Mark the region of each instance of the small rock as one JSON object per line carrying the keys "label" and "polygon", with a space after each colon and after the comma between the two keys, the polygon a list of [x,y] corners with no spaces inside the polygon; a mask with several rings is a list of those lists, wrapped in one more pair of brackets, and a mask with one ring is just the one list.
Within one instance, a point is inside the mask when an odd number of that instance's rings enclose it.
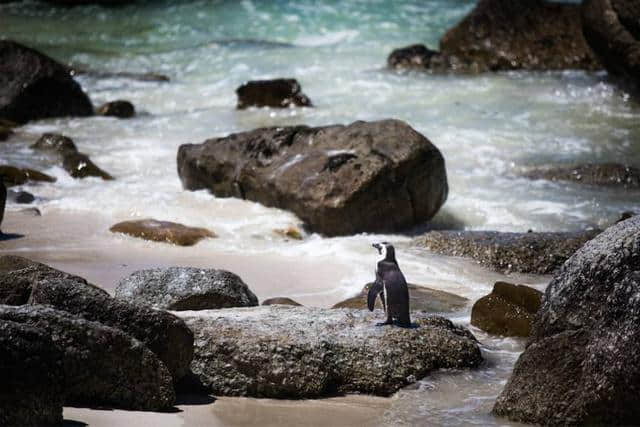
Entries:
{"label": "small rock", "polygon": [[0,165],[0,179],[2,179],[7,186],[22,185],[30,181],[51,182],[55,182],[56,178],[50,176],[38,171],[26,168],[19,168],[7,165]]}
{"label": "small rock", "polygon": [[140,220],[126,221],[115,224],[109,230],[115,233],[122,233],[147,240],[170,243],[181,246],[191,246],[206,238],[216,238],[217,236],[214,232],[204,228],[190,227],[177,223],[152,219],[144,219]]}
{"label": "small rock", "polygon": [[97,114],[105,116],[111,116],[121,118],[132,118],[135,114],[135,108],[131,102],[124,100],[115,100],[117,101],[108,102],[99,107],[96,111]]}
{"label": "small rock", "polygon": [[[434,313],[447,313],[459,311],[465,308],[469,304],[469,299],[447,292],[413,284],[408,284],[411,311],[422,311]],[[331,308],[344,308],[368,310],[367,299],[368,291],[372,283],[368,283],[358,295],[338,303]],[[380,306],[379,299],[376,298],[376,304]]]}
{"label": "small rock", "polygon": [[52,133],[45,133],[32,145],[29,147],[35,150],[47,151],[54,152],[63,156],[70,153],[74,153],[78,151],[72,139],[64,135]]}
{"label": "small rock", "polygon": [[274,233],[282,237],[290,239],[299,240],[303,240],[304,238],[303,232],[298,228],[294,226],[291,226],[285,229],[276,229],[275,228]]}
{"label": "small rock", "polygon": [[137,271],[119,281],[114,296],[119,299],[138,304],[148,304],[156,308],[170,310],[197,310],[257,306],[258,299],[240,277],[230,272],[223,270],[186,267],[171,267]]}
{"label": "small rock", "polygon": [[491,334],[507,336],[529,337],[534,317],[541,305],[542,293],[535,289],[522,285],[516,285],[504,282],[495,282],[492,293],[479,299],[473,306],[471,316],[471,324]]}
{"label": "small rock", "polygon": [[19,191],[9,190],[7,195],[7,199],[13,203],[22,204],[28,204],[34,202],[35,198],[31,193],[24,191]]}
{"label": "small rock", "polygon": [[75,178],[98,177],[102,178],[104,180],[113,180],[114,178],[109,174],[98,167],[92,162],[86,154],[75,152],[69,152],[64,155],[63,163],[63,167],[71,176]]}
{"label": "small rock", "polygon": [[407,69],[431,69],[431,60],[439,55],[439,52],[432,50],[421,44],[417,44],[394,50],[388,57],[387,62],[389,68],[400,70]]}
{"label": "small rock", "polygon": [[244,109],[252,106],[261,107],[266,107],[285,108],[293,106],[304,106],[311,107],[312,104],[309,98],[301,92],[300,84],[294,79],[276,79],[272,80],[266,80],[250,81],[239,87],[236,91],[238,98],[237,109]]}
{"label": "small rock", "polygon": [[14,132],[11,129],[0,125],[0,142],[8,140],[10,136],[12,136]]}
{"label": "small rock", "polygon": [[632,211],[624,211],[620,216],[618,220],[616,220],[616,223],[618,223],[626,220],[638,214]]}
{"label": "small rock", "polygon": [[264,300],[261,305],[265,306],[272,305],[282,305],[297,306],[301,306],[303,305],[299,303],[290,298],[286,297],[272,297],[274,298],[269,298]]}
{"label": "small rock", "polygon": [[640,188],[640,169],[631,166],[614,163],[606,163],[602,164],[586,164],[567,167],[546,167],[536,168],[525,171],[524,176],[531,179],[545,179],[555,181],[571,181],[589,185],[618,186],[626,188]]}
{"label": "small rock", "polygon": [[17,211],[26,215],[37,217],[42,216],[42,215],[41,211],[38,208],[32,207],[28,208],[24,208]]}

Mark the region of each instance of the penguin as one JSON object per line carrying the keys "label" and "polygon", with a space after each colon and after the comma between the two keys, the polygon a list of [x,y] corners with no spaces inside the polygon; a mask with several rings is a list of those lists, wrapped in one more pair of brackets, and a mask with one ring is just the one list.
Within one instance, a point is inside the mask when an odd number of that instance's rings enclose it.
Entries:
{"label": "penguin", "polygon": [[374,283],[370,288],[368,292],[368,307],[370,311],[374,311],[375,301],[378,295],[380,295],[387,318],[385,322],[377,324],[378,326],[394,324],[394,318],[398,326],[407,327],[411,326],[409,310],[409,296],[408,287],[404,276],[400,269],[395,256],[395,251],[394,246],[386,242],[372,244],[372,246],[377,249],[381,257],[375,272],[376,278]]}
{"label": "penguin", "polygon": [[7,190],[3,181],[3,177],[1,175],[0,178],[0,235],[2,235],[1,227],[4,214],[5,207],[7,194]]}

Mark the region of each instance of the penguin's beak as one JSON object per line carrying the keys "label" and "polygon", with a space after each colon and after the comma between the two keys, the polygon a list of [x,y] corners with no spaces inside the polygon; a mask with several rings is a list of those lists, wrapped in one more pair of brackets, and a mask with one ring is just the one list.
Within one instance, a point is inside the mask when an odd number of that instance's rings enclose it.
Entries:
{"label": "penguin's beak", "polygon": [[373,247],[378,250],[378,253],[381,254],[382,252],[382,245],[378,243],[375,243],[371,245],[373,246]]}

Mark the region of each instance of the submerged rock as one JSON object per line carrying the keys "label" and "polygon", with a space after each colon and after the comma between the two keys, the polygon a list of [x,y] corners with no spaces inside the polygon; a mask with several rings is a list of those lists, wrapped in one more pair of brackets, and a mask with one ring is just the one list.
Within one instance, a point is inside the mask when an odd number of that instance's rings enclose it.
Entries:
{"label": "submerged rock", "polygon": [[142,342],[163,362],[176,381],[186,374],[193,355],[193,335],[181,319],[170,313],[142,305],[133,304],[112,298],[106,291],[88,283],[84,279],[20,257],[3,255],[0,259],[0,303],[18,305],[27,303],[48,305],[56,309],[121,330]]}
{"label": "submerged rock", "polygon": [[300,84],[294,79],[276,79],[272,80],[264,80],[250,81],[240,86],[236,91],[238,99],[237,108],[242,109],[253,106],[258,107],[264,107],[285,108],[295,106],[304,106],[311,107],[312,103],[308,97],[302,93]]}
{"label": "submerged rock", "polygon": [[195,352],[192,371],[214,395],[284,398],[312,398],[338,393],[358,392],[386,396],[439,368],[476,368],[482,360],[477,342],[469,331],[452,323],[447,319],[414,314],[416,328],[376,327],[377,315],[359,310],[337,310],[274,305],[251,308],[229,309],[180,313],[195,334]]}
{"label": "submerged rock", "polygon": [[218,197],[237,197],[292,211],[316,231],[330,236],[369,232],[389,232],[401,230],[426,221],[433,217],[445,201],[448,193],[447,179],[442,154],[430,141],[403,122],[394,119],[375,122],[356,122],[347,126],[338,125],[313,128],[303,126],[259,129],[208,140],[201,144],[183,144],[178,151],[178,171],[184,188],[191,190],[206,188]]}
{"label": "submerged rock", "polygon": [[614,163],[605,163],[601,164],[586,164],[567,167],[544,167],[532,169],[525,172],[523,176],[533,179],[544,179],[556,181],[573,181],[591,185],[618,186],[626,188],[640,188],[640,169],[630,166]]}
{"label": "submerged rock", "polygon": [[599,234],[601,230],[586,230],[578,232],[538,232],[520,233],[485,231],[432,231],[414,239],[413,245],[441,254],[451,256],[469,257],[486,267],[497,271],[539,274],[550,274],[557,269],[579,248],[586,242]]}
{"label": "submerged rock", "polygon": [[123,279],[118,283],[115,293],[115,298],[138,304],[147,304],[159,309],[176,310],[197,310],[257,306],[258,299],[241,278],[233,273],[224,270],[187,267],[173,267],[169,268],[160,268],[138,271]]}
{"label": "submerged rock", "polygon": [[52,339],[53,345],[51,351],[59,350],[63,355],[63,376],[65,404],[82,405],[112,405],[120,408],[142,410],[156,410],[168,408],[173,405],[175,398],[171,376],[166,368],[148,348],[120,330],[106,326],[96,322],[92,322],[44,306],[28,305],[18,307],[0,306],[0,323],[7,321],[29,325],[47,333]]}
{"label": "submerged rock", "polygon": [[634,425],[640,418],[640,395],[636,392],[640,383],[640,271],[640,217],[636,216],[609,228],[586,244],[569,259],[556,274],[546,290],[542,306],[536,316],[528,346],[516,363],[513,373],[495,404],[494,413],[515,420],[539,424],[612,425]]}
{"label": "submerged rock", "polygon": [[611,74],[621,77],[623,82],[636,90],[640,90],[640,9],[637,0],[585,0],[582,6],[583,28],[584,35],[588,43]]}
{"label": "submerged rock", "polygon": [[601,65],[583,38],[579,4],[561,4],[539,0],[480,0],[472,12],[454,27],[447,31],[440,41],[440,52],[432,51],[421,45],[416,45],[394,51],[388,58],[388,64],[391,68],[442,71],[479,72],[522,69],[529,70],[551,70],[574,69],[597,70]]}
{"label": "submerged rock", "polygon": [[303,305],[290,298],[286,297],[272,297],[274,298],[269,298],[264,300],[261,305],[265,306],[272,305],[282,305],[297,306],[301,306]]}
{"label": "submerged rock", "polygon": [[[411,311],[422,311],[434,313],[444,313],[460,311],[468,305],[469,301],[468,299],[451,293],[422,286],[413,284],[408,284]],[[370,286],[374,283],[368,283],[358,295],[335,304],[332,308],[345,308],[367,310],[367,297]],[[376,303],[381,309],[381,304],[376,297]]]}
{"label": "submerged rock", "polygon": [[191,246],[206,238],[213,238],[218,237],[214,232],[204,228],[191,227],[180,224],[167,221],[160,221],[153,219],[143,219],[141,220],[125,221],[116,224],[110,228],[110,231],[116,233],[122,233],[147,240],[170,243],[181,246]]}
{"label": "submerged rock", "polygon": [[63,385],[64,381],[62,354],[53,344],[48,332],[25,324],[8,321],[3,319],[0,323],[0,376],[1,380],[0,393],[0,425],[16,427],[61,425],[63,419],[64,389]]}
{"label": "submerged rock", "polygon": [[71,116],[89,116],[93,114],[93,107],[89,99],[80,86],[71,76],[68,68],[35,50],[8,40],[0,40],[0,117],[19,123],[24,123],[31,120],[54,117]]}
{"label": "submerged rock", "polygon": [[108,102],[99,107],[96,111],[97,114],[104,116],[111,116],[121,118],[130,118],[135,116],[135,108],[131,102],[124,100],[115,100],[117,101]]}
{"label": "submerged rock", "polygon": [[55,182],[56,178],[35,170],[26,168],[19,168],[7,165],[0,165],[0,177],[7,186],[20,185],[24,184],[30,181],[49,182]]}
{"label": "submerged rock", "polygon": [[64,135],[52,133],[45,133],[32,145],[29,147],[33,149],[46,152],[52,152],[62,156],[70,153],[74,153],[78,151],[76,146],[72,139]]}
{"label": "submerged rock", "polygon": [[98,177],[104,180],[114,180],[113,176],[104,171],[94,164],[86,154],[75,152],[68,152],[64,154],[63,164],[63,168],[74,178]]}
{"label": "submerged rock", "polygon": [[298,228],[294,226],[289,227],[284,229],[274,229],[274,233],[286,239],[300,240],[304,240],[304,235],[302,231]]}
{"label": "submerged rock", "polygon": [[19,191],[9,190],[7,194],[7,199],[13,203],[22,204],[28,204],[34,202],[35,198],[31,193],[24,191]]}
{"label": "submerged rock", "polygon": [[496,282],[491,293],[479,299],[473,306],[471,314],[471,324],[491,334],[511,336],[529,337],[535,314],[541,306],[542,292],[523,285],[516,285],[504,282]]}

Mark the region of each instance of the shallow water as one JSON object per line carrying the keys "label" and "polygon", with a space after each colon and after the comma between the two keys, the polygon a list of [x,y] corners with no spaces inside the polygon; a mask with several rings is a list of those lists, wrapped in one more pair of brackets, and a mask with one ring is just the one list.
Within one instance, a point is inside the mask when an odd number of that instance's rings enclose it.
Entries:
{"label": "shallow water", "polygon": [[[409,236],[362,235],[327,239],[313,234],[301,242],[282,240],[272,230],[300,223],[293,214],[236,199],[217,199],[205,192],[184,192],[177,176],[175,161],[178,145],[257,127],[296,124],[321,125],[392,117],[405,120],[439,147],[445,156],[450,187],[449,200],[434,221],[435,225],[508,231],[554,231],[608,226],[625,210],[640,210],[640,192],[528,180],[517,176],[523,167],[563,163],[616,161],[640,166],[640,107],[608,82],[605,74],[574,71],[547,73],[512,72],[474,76],[440,76],[416,73],[396,74],[383,69],[391,49],[421,41],[435,48],[441,34],[474,7],[471,0],[359,1],[199,1],[148,1],[120,8],[81,7],[57,9],[35,2],[0,5],[0,35],[37,47],[60,60],[101,71],[157,72],[170,76],[170,83],[143,82],[122,78],[78,77],[95,104],[121,98],[131,100],[141,114],[133,120],[102,118],[45,120],[25,126],[10,142],[0,144],[0,162],[41,168],[59,179],[55,184],[24,186],[35,195],[46,218],[47,211],[102,214],[116,221],[149,216],[214,229],[220,238],[198,244],[200,254],[235,253],[277,256],[284,260],[322,260],[333,257],[352,272],[326,288],[337,300],[358,291],[372,276],[375,257],[368,244],[385,238],[398,244],[400,262],[409,281],[457,293],[473,300],[488,292],[498,276],[455,260],[408,249]],[[490,365],[475,373],[439,375],[422,382],[420,388],[399,393],[387,415],[389,424],[487,424],[494,421],[487,413],[521,347],[515,342],[484,336]],[[235,88],[247,79],[296,77],[317,108],[276,111],[268,109],[235,110]],[[111,183],[95,179],[75,180],[27,147],[44,131],[60,132],[72,137],[80,149],[118,179]],[[133,240],[104,232],[103,237],[119,244]],[[73,249],[74,241],[59,241],[59,245]],[[524,279],[539,284],[542,279]]]}

